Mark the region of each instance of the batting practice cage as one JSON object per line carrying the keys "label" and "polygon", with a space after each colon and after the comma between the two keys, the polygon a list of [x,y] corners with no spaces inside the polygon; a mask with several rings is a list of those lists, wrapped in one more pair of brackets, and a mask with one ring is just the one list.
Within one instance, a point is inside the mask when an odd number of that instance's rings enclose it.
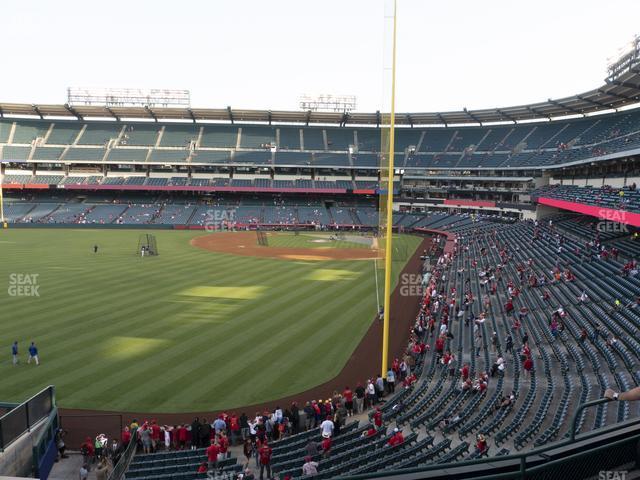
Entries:
{"label": "batting practice cage", "polygon": [[259,231],[256,231],[257,239],[257,244],[260,246],[268,246],[268,240],[265,232],[261,231],[257,230]]}
{"label": "batting practice cage", "polygon": [[149,234],[140,234],[138,242],[138,246],[136,252],[137,255],[146,256],[155,256],[159,254],[158,252],[157,243],[155,235]]}

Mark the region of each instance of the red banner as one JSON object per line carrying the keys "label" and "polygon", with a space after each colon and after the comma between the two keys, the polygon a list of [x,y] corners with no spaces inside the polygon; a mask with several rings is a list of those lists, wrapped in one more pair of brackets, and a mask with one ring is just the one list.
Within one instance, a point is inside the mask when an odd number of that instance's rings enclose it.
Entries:
{"label": "red banner", "polygon": [[640,214],[624,211],[572,202],[544,197],[539,197],[537,201],[541,204],[565,210],[567,210],[595,217],[603,220],[640,227]]}

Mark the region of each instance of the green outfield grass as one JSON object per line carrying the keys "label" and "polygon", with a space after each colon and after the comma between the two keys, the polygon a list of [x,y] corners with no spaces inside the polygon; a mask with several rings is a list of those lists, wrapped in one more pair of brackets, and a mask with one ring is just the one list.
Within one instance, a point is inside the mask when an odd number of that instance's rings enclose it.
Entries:
{"label": "green outfield grass", "polygon": [[[56,385],[59,403],[62,407],[133,411],[164,412],[205,411],[244,405],[294,394],[328,380],[339,372],[370,325],[376,308],[373,261],[340,261],[310,262],[236,256],[209,252],[190,246],[189,240],[202,233],[183,231],[155,231],[161,256],[144,259],[135,254],[140,230],[11,229],[0,232],[0,303],[2,310],[2,328],[0,332],[0,401],[21,401],[50,383]],[[14,274],[36,274],[38,296],[10,296],[10,284],[26,280]],[[40,349],[41,366],[26,365],[27,345],[33,339]],[[403,235],[395,243],[413,253],[421,239]],[[18,339],[21,349],[21,366],[11,365],[10,344]],[[278,241],[299,242],[314,238],[281,233]],[[395,277],[405,262],[405,258],[394,264]],[[99,244],[99,254],[93,254],[92,245]]]}

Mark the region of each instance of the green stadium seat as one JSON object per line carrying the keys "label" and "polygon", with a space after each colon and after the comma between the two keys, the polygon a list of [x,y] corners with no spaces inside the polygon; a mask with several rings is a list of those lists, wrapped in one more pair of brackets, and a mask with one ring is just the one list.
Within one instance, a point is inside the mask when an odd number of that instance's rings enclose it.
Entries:
{"label": "green stadium seat", "polygon": [[191,141],[194,141],[198,138],[200,127],[191,125],[181,126],[183,125],[166,125],[159,146],[166,147],[187,147]]}
{"label": "green stadium seat", "polygon": [[27,160],[29,156],[31,151],[31,147],[25,147],[6,145],[2,149],[2,160]]}
{"label": "green stadium seat", "polygon": [[91,123],[86,125],[86,128],[78,141],[78,145],[101,145],[105,146],[112,139],[116,139],[119,135],[123,127],[123,125],[119,123],[110,124],[104,123],[95,124]]}
{"label": "green stadium seat", "polygon": [[38,137],[44,138],[50,126],[50,122],[44,122],[24,120],[16,121],[16,125],[12,143],[17,144],[30,144]]}
{"label": "green stadium seat", "polygon": [[211,148],[236,148],[238,136],[238,126],[216,125],[217,126],[209,125],[203,128],[203,132],[200,144],[200,147]]}
{"label": "green stadium seat", "polygon": [[82,126],[79,122],[55,122],[52,130],[47,139],[47,145],[71,145],[76,139],[81,130]]}

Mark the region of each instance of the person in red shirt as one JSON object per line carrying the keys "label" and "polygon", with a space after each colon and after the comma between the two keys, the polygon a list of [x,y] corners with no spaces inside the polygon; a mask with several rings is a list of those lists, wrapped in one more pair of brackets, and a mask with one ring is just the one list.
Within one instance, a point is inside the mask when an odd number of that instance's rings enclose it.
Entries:
{"label": "person in red shirt", "polygon": [[89,465],[93,459],[94,453],[94,443],[90,437],[86,437],[85,442],[80,445],[80,451],[83,457],[83,462],[85,465]]}
{"label": "person in red shirt", "polygon": [[239,420],[236,414],[234,413],[230,416],[229,420],[231,435],[231,444],[235,446],[238,442],[238,439],[240,435],[240,431],[241,429]]}
{"label": "person in red shirt", "polygon": [[389,446],[394,447],[403,443],[404,442],[404,438],[402,432],[397,428],[394,429],[394,434],[389,438],[388,442],[387,442]]}
{"label": "person in red shirt", "polygon": [[207,462],[202,462],[200,466],[198,468],[197,473],[207,473],[208,469]]}
{"label": "person in red shirt", "polygon": [[379,407],[377,407],[375,412],[373,416],[374,424],[378,429],[382,427],[383,423],[382,413]]}
{"label": "person in red shirt", "polygon": [[532,369],[533,367],[533,362],[530,356],[527,356],[523,364],[524,369],[525,371],[525,375],[528,375]]}
{"label": "person in red shirt", "polygon": [[448,350],[444,355],[442,360],[442,364],[446,366],[448,366],[450,362],[451,362],[453,357],[451,353]]}
{"label": "person in red shirt", "polygon": [[219,447],[216,443],[215,440],[211,440],[210,446],[206,450],[207,457],[208,463],[208,470],[212,471],[216,469],[218,461],[218,456],[220,452]]}
{"label": "person in red shirt", "polygon": [[230,452],[228,451],[229,445],[229,441],[225,433],[221,432],[218,437],[218,441],[220,458],[219,459],[229,458],[230,456]]}
{"label": "person in red shirt", "polygon": [[155,452],[157,448],[160,441],[160,436],[161,430],[155,419],[152,420],[151,429],[151,433],[152,447],[154,452]]}
{"label": "person in red shirt", "polygon": [[188,433],[187,429],[185,425],[182,425],[178,427],[177,438],[178,436],[178,448],[182,450],[183,449],[184,449],[187,443],[187,433]]}
{"label": "person in red shirt", "polygon": [[269,446],[266,439],[258,451],[259,455],[260,471],[260,480],[263,480],[264,476],[264,470],[266,469],[268,478],[272,477],[271,476],[271,466],[270,464],[271,460],[272,450]]}
{"label": "person in red shirt", "polygon": [[513,302],[511,298],[509,298],[506,303],[505,306],[505,312],[508,314],[512,312],[513,312],[514,308]]}
{"label": "person in red shirt", "polygon": [[365,437],[370,437],[375,435],[377,431],[372,425],[366,432],[364,432],[362,436]]}
{"label": "person in red shirt", "polygon": [[332,443],[331,437],[324,437],[321,443],[322,454],[324,458],[328,458],[330,454]]}
{"label": "person in red shirt", "polygon": [[461,371],[462,380],[465,381],[469,378],[469,364],[467,363],[465,363],[462,368]]}
{"label": "person in red shirt", "polygon": [[392,369],[396,375],[399,375],[400,371],[400,362],[398,358],[394,358],[393,362],[392,363]]}
{"label": "person in red shirt", "polygon": [[405,388],[409,388],[415,381],[416,379],[414,374],[412,374],[408,376],[403,380],[403,385]]}
{"label": "person in red shirt", "polygon": [[345,402],[345,407],[347,411],[347,416],[352,416],[353,414],[353,393],[349,387],[350,386],[346,386],[344,392],[343,390],[343,395]]}
{"label": "person in red shirt", "polygon": [[129,427],[125,426],[124,430],[122,431],[121,438],[121,442],[122,446],[126,448],[126,447],[129,443],[131,439],[131,431],[130,433]]}
{"label": "person in red shirt", "polygon": [[176,425],[176,426],[173,431],[173,441],[175,442],[175,446],[176,450],[181,450],[185,447],[184,446],[181,442],[181,437],[184,438],[184,442],[186,445],[187,441],[187,438],[186,431],[184,435],[182,432],[184,425]]}
{"label": "person in red shirt", "polygon": [[439,361],[442,356],[443,353],[445,340],[443,336],[439,336],[441,337],[438,337],[435,343],[435,345],[437,357],[436,361]]}
{"label": "person in red shirt", "polygon": [[432,317],[430,317],[428,323],[429,336],[430,338],[433,333],[435,328],[435,319]]}
{"label": "person in red shirt", "polygon": [[488,448],[487,442],[485,437],[481,434],[478,434],[477,438],[476,447],[476,453],[480,455],[481,455],[487,452]]}

